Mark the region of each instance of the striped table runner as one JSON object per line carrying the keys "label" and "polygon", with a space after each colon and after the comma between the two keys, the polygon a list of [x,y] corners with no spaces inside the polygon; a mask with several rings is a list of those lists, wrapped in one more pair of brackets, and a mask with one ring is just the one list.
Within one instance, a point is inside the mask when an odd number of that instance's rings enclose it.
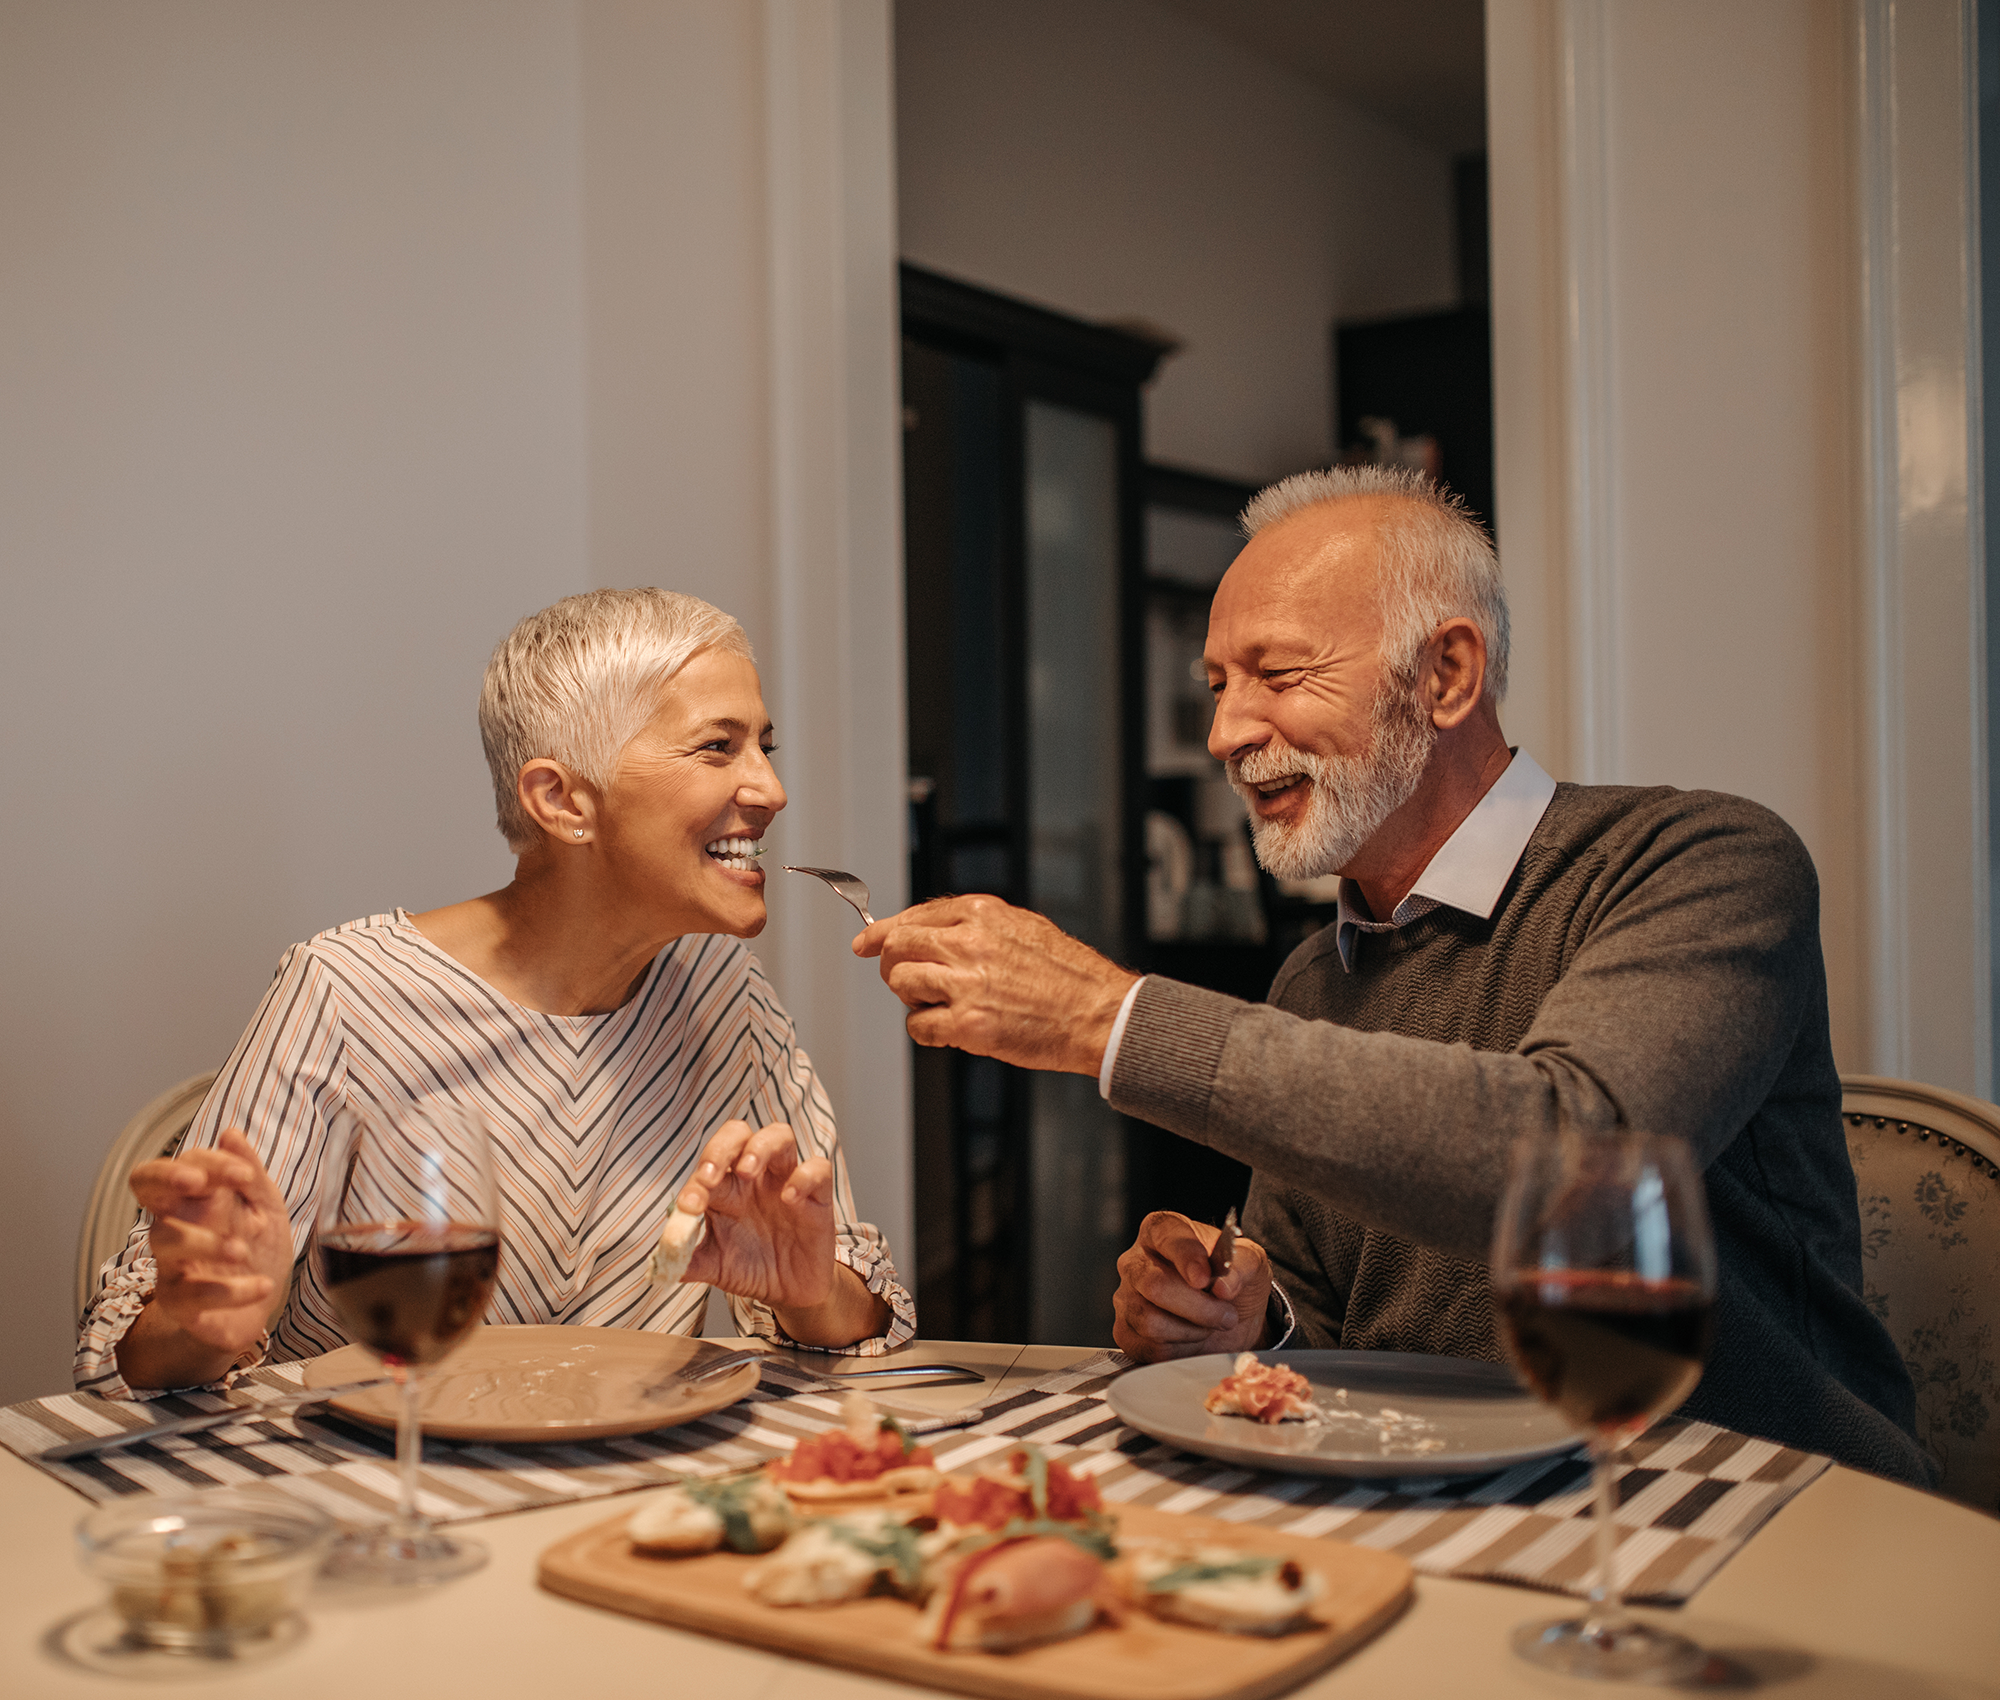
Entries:
{"label": "striped table runner", "polygon": [[[1266,1473],[1187,1454],[1122,1426],[1102,1395],[1129,1360],[1103,1352],[987,1409],[979,1425],[929,1441],[942,1468],[965,1470],[1027,1438],[1097,1479],[1107,1499],[1396,1550],[1426,1575],[1504,1581],[1578,1593],[1588,1588],[1592,1558],[1588,1465],[1573,1453],[1471,1478],[1342,1479]],[[260,1481],[321,1506],[350,1528],[386,1522],[397,1499],[392,1436],[315,1409],[61,1464],[40,1464],[37,1453],[61,1441],[220,1406],[212,1395],[192,1395],[136,1406],[70,1394],[0,1409],[0,1443],[92,1500]],[[785,1454],[799,1437],[839,1422],[839,1390],[789,1365],[772,1361],[749,1399],[690,1424],[649,1435],[565,1445],[509,1446],[427,1442],[420,1503],[427,1515],[449,1522],[622,1493],[691,1475],[711,1474]],[[1682,1603],[1781,1507],[1830,1466],[1828,1460],[1708,1425],[1666,1420],[1634,1444],[1619,1479],[1619,1578],[1631,1599],[1652,1604]],[[302,1372],[295,1363],[255,1372],[238,1390],[297,1388]]]}
{"label": "striped table runner", "polygon": [[[1333,1478],[1264,1472],[1188,1454],[1121,1425],[1102,1395],[1132,1361],[1112,1351],[1078,1363],[997,1406],[938,1461],[948,1468],[966,1468],[1015,1439],[1030,1439],[1095,1475],[1107,1500],[1204,1515],[1309,1536],[1325,1535],[1401,1553],[1423,1574],[1516,1583],[1581,1594],[1588,1591],[1593,1564],[1591,1471],[1580,1450],[1468,1478]],[[1661,1605],[1682,1604],[1785,1503],[1830,1467],[1830,1460],[1703,1423],[1667,1419],[1631,1445],[1618,1480],[1618,1579],[1631,1601]]]}
{"label": "striped table runner", "polygon": [[[193,1392],[136,1404],[74,1393],[0,1408],[0,1444],[97,1503],[139,1493],[180,1493],[217,1486],[261,1483],[319,1505],[348,1528],[385,1524],[395,1512],[398,1490],[394,1435],[316,1407],[58,1463],[40,1460],[41,1450],[71,1440],[224,1408],[217,1395]],[[638,1436],[556,1445],[485,1445],[425,1440],[419,1508],[438,1522],[468,1520],[653,1487],[691,1475],[715,1474],[788,1454],[798,1437],[839,1424],[840,1395],[819,1378],[776,1361],[765,1363],[759,1387],[747,1398],[695,1422]],[[300,1363],[258,1369],[235,1385],[238,1395],[256,1398],[261,1387],[291,1393],[304,1384]]]}

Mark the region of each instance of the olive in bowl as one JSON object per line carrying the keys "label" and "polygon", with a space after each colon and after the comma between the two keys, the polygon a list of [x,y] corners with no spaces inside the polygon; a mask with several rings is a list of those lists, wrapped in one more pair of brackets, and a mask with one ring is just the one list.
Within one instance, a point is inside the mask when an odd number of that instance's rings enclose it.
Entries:
{"label": "olive in bowl", "polygon": [[104,1505],[81,1520],[77,1535],[83,1568],[110,1585],[112,1606],[132,1643],[164,1650],[226,1656],[291,1624],[336,1531],[334,1521],[319,1509],[269,1489],[223,1488],[168,1497],[144,1496]]}

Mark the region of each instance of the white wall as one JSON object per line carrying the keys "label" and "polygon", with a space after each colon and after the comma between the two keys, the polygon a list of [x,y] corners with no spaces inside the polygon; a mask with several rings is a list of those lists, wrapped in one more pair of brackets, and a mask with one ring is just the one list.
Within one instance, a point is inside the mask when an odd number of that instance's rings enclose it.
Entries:
{"label": "white wall", "polygon": [[1088,319],[1146,318],[1185,341],[1147,395],[1147,452],[1155,458],[1255,481],[1330,459],[1329,345],[1332,321],[1449,306],[1457,295],[1449,160],[1178,13],[1138,0],[897,0],[896,67],[902,250],[908,260]]}
{"label": "white wall", "polygon": [[846,947],[856,928],[851,912],[815,881],[776,870],[784,861],[853,869],[871,885],[877,915],[902,907],[907,889],[894,157],[888,0],[589,0],[582,12],[591,564],[596,583],[666,582],[737,613],[756,644],[790,804],[769,835],[771,923],[757,945],[839,1114],[858,1200],[907,1262],[912,1255],[908,1048],[899,1005]]}
{"label": "white wall", "polygon": [[[0,0],[0,551],[8,611],[0,632],[0,739],[28,804],[0,869],[0,1283],[0,1401],[66,1385],[75,1228],[100,1155],[122,1122],[164,1084],[221,1062],[286,944],[359,913],[449,902],[506,880],[472,713],[485,654],[518,616],[590,583],[683,585],[745,615],[783,718],[817,716],[826,771],[798,779],[786,850],[851,856],[900,892],[901,837],[888,39],[883,0],[693,0],[670,8],[615,0],[350,0],[338,7],[270,7],[253,0],[106,0],[86,8]],[[767,952],[842,1112],[865,1205],[908,1245],[907,1098],[898,1011],[831,930],[770,934]],[[786,618],[827,623],[828,603],[890,633],[813,676],[810,699],[782,673],[804,648]],[[819,532],[782,519],[807,476],[835,498]],[[832,302],[834,326],[809,349],[787,324]],[[870,731],[866,778],[841,769],[858,717]]]}
{"label": "white wall", "polygon": [[[1936,115],[1949,134],[1905,170],[1930,196],[1899,202],[1901,262],[1926,290],[1925,372],[1958,372],[1956,439],[1922,443],[1870,425],[1874,406],[1896,415],[1899,372],[1868,378],[1869,241],[1859,9],[1807,0],[1488,0],[1498,486],[1519,649],[1507,726],[1565,778],[1712,787],[1764,801],[1797,828],[1819,865],[1835,1047],[1843,1068],[1913,1075],[1967,1091],[1983,1089],[1978,816],[1965,465],[1961,61],[1906,49],[1900,111]],[[1956,531],[1910,562],[1906,584],[1873,539],[1868,485],[1921,471],[1956,496],[1920,521]],[[1895,15],[1930,20],[1956,48],[1957,0],[1916,0]],[[1884,870],[1882,832],[1912,849],[1906,873]],[[1884,942],[1915,957],[1900,980],[1882,971]],[[1875,725],[1885,713],[1911,733],[1890,749]],[[1896,681],[1870,658],[1898,646]],[[1901,654],[1905,618],[1924,648]],[[1958,470],[1927,468],[1941,450]]]}

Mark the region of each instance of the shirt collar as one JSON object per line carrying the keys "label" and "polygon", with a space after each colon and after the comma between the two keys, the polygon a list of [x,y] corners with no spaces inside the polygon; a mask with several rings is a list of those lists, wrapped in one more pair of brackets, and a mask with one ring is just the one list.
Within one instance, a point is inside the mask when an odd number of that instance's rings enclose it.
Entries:
{"label": "shirt collar", "polygon": [[1386,931],[1406,924],[1436,907],[1450,907],[1483,919],[1489,918],[1554,795],[1557,784],[1528,754],[1517,750],[1508,766],[1431,859],[1405,899],[1385,922],[1371,919],[1351,900],[1352,884],[1343,878],[1339,887],[1337,943],[1344,967],[1351,969],[1355,938],[1362,931]]}

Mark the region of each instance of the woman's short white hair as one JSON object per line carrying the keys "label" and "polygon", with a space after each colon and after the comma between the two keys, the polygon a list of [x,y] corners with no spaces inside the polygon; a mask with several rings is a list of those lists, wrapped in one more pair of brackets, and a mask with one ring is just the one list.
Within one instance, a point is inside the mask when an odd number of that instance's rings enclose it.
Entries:
{"label": "woman's short white hair", "polygon": [[1395,497],[1380,525],[1385,664],[1397,684],[1414,687],[1420,653],[1439,626],[1452,617],[1469,617],[1480,628],[1487,650],[1486,694],[1497,702],[1505,697],[1510,637],[1509,614],[1494,547],[1484,527],[1457,496],[1420,471],[1400,466],[1361,465],[1295,474],[1260,491],[1244,509],[1239,522],[1247,538],[1305,508],[1361,497]]}
{"label": "woman's short white hair", "polygon": [[659,709],[661,688],[698,654],[711,649],[755,660],[739,621],[696,597],[654,588],[593,591],[569,597],[520,621],[494,651],[485,672],[479,707],[480,731],[495,790],[499,829],[517,853],[534,843],[540,830],[521,807],[516,783],[523,765],[536,758],[552,759],[601,791],[608,785],[624,748]]}

